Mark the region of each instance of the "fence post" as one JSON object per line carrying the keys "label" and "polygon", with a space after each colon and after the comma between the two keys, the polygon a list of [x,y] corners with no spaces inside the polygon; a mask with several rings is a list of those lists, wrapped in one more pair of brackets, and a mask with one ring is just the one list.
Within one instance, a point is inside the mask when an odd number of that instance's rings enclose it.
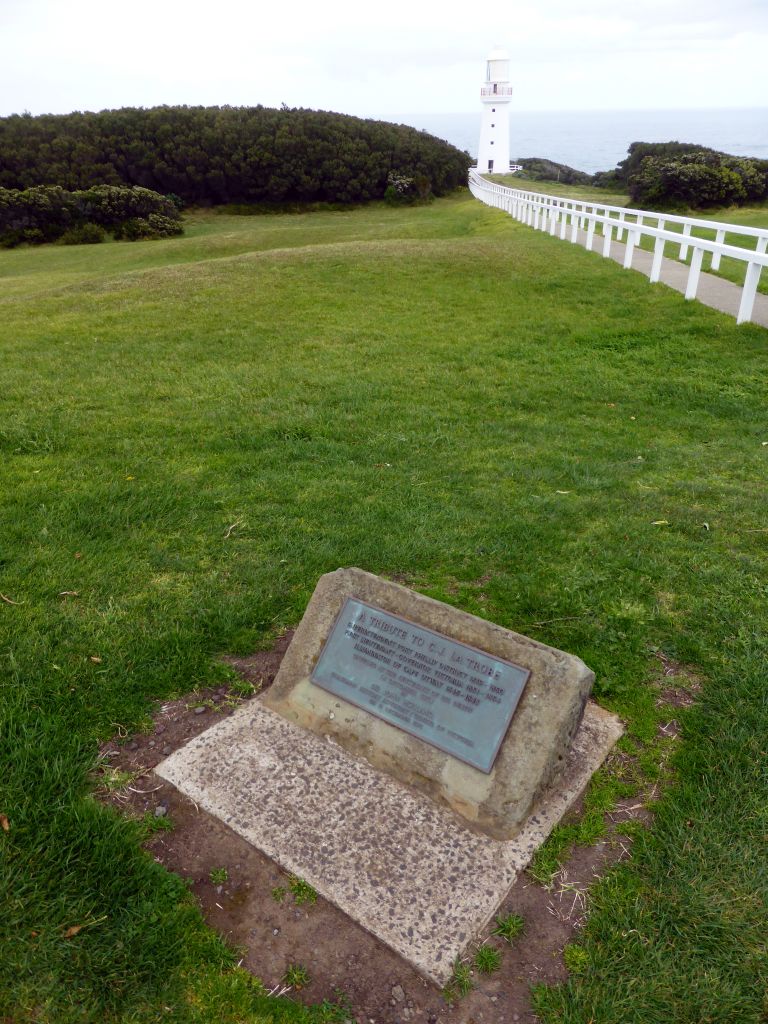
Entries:
{"label": "fence post", "polygon": [[[721,253],[713,251],[711,257],[710,269],[714,271],[718,270],[720,268],[721,258]],[[717,230],[716,237],[716,244],[723,244],[725,239],[725,230]]]}
{"label": "fence post", "polygon": [[[689,246],[683,242],[680,246],[679,255],[679,259],[684,261],[687,258]],[[686,238],[690,237],[692,227],[690,223],[685,223],[683,231],[683,236]]]}
{"label": "fence post", "polygon": [[637,238],[639,233],[627,228],[627,239],[625,249],[625,254],[623,264],[624,269],[630,269],[632,264],[633,254]]}
{"label": "fence post", "polygon": [[756,263],[749,263],[747,269],[737,319],[737,324],[748,322],[751,318],[758,284],[761,274],[761,265]]}
{"label": "fence post", "polygon": [[695,298],[698,286],[699,279],[704,249],[694,246],[685,295],[686,300],[691,300]]}
{"label": "fence post", "polygon": [[603,226],[604,232],[603,255],[605,258],[610,256],[611,241],[613,228],[611,222],[605,222]]}
{"label": "fence post", "polygon": [[588,225],[586,243],[586,249],[591,252],[593,244],[596,222],[596,217],[594,213],[588,217]]}
{"label": "fence post", "polygon": [[659,281],[664,253],[665,244],[665,240],[659,237],[656,240],[654,248],[654,254],[651,271],[649,278],[650,282],[655,283]]}

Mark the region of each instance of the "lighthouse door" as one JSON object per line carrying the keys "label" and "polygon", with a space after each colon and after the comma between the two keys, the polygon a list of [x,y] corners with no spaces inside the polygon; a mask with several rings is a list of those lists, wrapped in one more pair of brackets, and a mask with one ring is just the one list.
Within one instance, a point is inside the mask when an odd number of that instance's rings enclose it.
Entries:
{"label": "lighthouse door", "polygon": [[493,159],[489,159],[488,164],[488,173],[492,172],[493,170],[493,166],[494,162]]}

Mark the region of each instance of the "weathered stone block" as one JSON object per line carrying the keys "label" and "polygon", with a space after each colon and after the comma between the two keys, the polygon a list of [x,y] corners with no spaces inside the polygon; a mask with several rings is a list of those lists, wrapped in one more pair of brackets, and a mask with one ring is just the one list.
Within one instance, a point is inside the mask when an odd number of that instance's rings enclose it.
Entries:
{"label": "weathered stone block", "polygon": [[[536,807],[538,801],[561,772],[594,679],[593,673],[577,658],[361,570],[352,567],[327,574],[320,579],[264,704],[288,720],[316,733],[330,737],[349,752],[445,804],[476,829],[498,839],[513,838]],[[312,682],[311,676],[333,627],[349,597],[491,656],[530,671],[513,716],[489,771],[483,771]]]}

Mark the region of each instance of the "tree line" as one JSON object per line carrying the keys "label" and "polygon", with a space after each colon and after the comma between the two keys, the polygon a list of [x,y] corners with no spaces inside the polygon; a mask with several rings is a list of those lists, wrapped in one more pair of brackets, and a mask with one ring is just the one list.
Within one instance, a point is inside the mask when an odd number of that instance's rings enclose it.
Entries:
{"label": "tree line", "polygon": [[162,106],[35,116],[24,114],[0,118],[0,188],[19,190],[52,184],[74,192],[102,184],[136,186],[179,197],[188,204],[319,202],[348,203],[383,198],[392,177],[427,183],[432,194],[442,195],[465,183],[471,157],[446,142],[411,127],[333,113],[300,109],[253,107]]}

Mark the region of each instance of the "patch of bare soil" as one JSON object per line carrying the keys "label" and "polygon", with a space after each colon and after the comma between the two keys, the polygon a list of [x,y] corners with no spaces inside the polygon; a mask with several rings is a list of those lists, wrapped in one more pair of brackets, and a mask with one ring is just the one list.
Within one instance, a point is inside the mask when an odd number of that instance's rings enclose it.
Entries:
{"label": "patch of bare soil", "polygon": [[[147,814],[169,821],[174,828],[156,832],[146,846],[156,861],[189,880],[207,921],[234,946],[243,950],[242,964],[278,992],[289,965],[303,965],[311,979],[298,996],[307,1003],[338,999],[344,993],[356,1024],[400,1024],[412,1021],[422,1024],[508,1024],[537,1021],[531,1009],[529,987],[535,983],[555,984],[567,978],[561,949],[571,941],[586,917],[589,886],[612,864],[628,855],[629,840],[614,830],[619,822],[646,814],[640,801],[628,801],[608,819],[608,836],[595,846],[578,848],[547,889],[522,874],[498,912],[521,914],[526,925],[523,934],[511,944],[490,934],[487,940],[503,952],[500,970],[488,976],[473,971],[474,990],[449,1005],[440,990],[423,979],[398,956],[324,899],[299,904],[290,890],[290,881],[281,868],[153,773],[156,764],[238,705],[237,688],[219,687],[164,704],[155,717],[153,731],[107,743],[102,750],[106,778],[116,770],[133,773],[129,785],[104,793],[104,799],[137,817]],[[261,691],[272,682],[292,636],[288,633],[271,650],[243,659],[228,659],[228,663]]]}
{"label": "patch of bare soil", "polygon": [[663,652],[658,651],[654,654],[660,665],[660,679],[658,683],[659,695],[656,702],[657,706],[670,705],[674,707],[687,708],[694,704],[701,689],[701,680],[697,674],[692,668],[666,656]]}
{"label": "patch of bare soil", "polygon": [[691,667],[669,657],[661,651],[656,651],[655,657],[659,663],[659,676],[655,683],[658,693],[655,703],[657,707],[669,709],[671,716],[669,720],[658,727],[660,735],[669,739],[677,739],[680,733],[680,724],[674,711],[683,711],[693,706],[696,702],[702,686],[700,678]]}

